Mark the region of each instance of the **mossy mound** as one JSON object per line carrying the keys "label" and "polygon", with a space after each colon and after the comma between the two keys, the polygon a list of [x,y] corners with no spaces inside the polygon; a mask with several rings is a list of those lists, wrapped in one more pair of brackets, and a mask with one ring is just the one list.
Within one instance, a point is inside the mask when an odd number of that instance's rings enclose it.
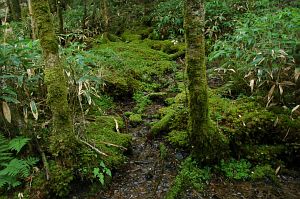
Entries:
{"label": "mossy mound", "polygon": [[[238,158],[245,158],[257,163],[262,163],[277,162],[283,160],[295,161],[295,158],[288,158],[297,151],[293,143],[299,143],[299,138],[300,120],[291,120],[287,114],[277,114],[263,107],[253,99],[247,98],[243,98],[235,100],[225,99],[210,90],[209,95],[210,116],[213,121],[213,125],[227,137],[229,141],[232,156]],[[152,133],[156,135],[160,133],[164,134],[169,133],[167,139],[173,144],[178,147],[186,148],[189,142],[187,134],[188,113],[186,104],[186,95],[180,92],[175,98],[169,107],[161,109],[161,120],[153,124],[151,129]]]}
{"label": "mossy mound", "polygon": [[169,74],[177,68],[176,62],[169,60],[169,55],[161,51],[154,50],[141,40],[129,43],[121,42],[112,42],[95,46],[92,51],[98,56],[101,57],[97,65],[102,68],[102,79],[104,80],[107,89],[111,95],[128,96],[132,95],[135,91],[156,88],[156,90],[158,85],[161,87],[166,86],[170,83],[166,77]]}
{"label": "mossy mound", "polygon": [[132,114],[131,116],[130,114],[129,120],[131,125],[133,126],[137,126],[137,125],[142,123],[143,122],[142,117],[142,115],[140,114]]}
{"label": "mossy mound", "polygon": [[[87,141],[102,152],[108,155],[107,157],[99,157],[110,167],[117,167],[121,165],[126,158],[123,153],[126,148],[130,147],[131,139],[131,135],[117,132],[125,126],[121,118],[117,117],[109,116],[101,116],[97,117],[96,121],[91,123],[87,127],[86,134],[85,136]],[[90,164],[91,159],[89,159],[90,155],[95,157],[100,155],[96,154],[95,151],[87,147],[83,152],[81,151],[82,156],[81,156],[84,160],[80,161],[84,163]]]}

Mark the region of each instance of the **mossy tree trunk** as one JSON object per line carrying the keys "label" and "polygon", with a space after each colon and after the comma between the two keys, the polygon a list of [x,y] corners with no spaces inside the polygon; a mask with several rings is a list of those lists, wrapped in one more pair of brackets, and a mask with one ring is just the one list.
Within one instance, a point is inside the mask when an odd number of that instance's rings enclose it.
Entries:
{"label": "mossy tree trunk", "polygon": [[53,13],[57,12],[57,0],[48,0],[48,1],[50,8],[51,13]]}
{"label": "mossy tree trunk", "polygon": [[59,33],[62,34],[64,33],[64,27],[63,12],[63,3],[62,1],[64,0],[58,0],[57,3],[57,12],[59,20]]}
{"label": "mossy tree trunk", "polygon": [[19,0],[8,0],[8,4],[10,9],[11,9],[12,18],[16,21],[20,21],[21,19],[21,8]]}
{"label": "mossy tree trunk", "polygon": [[48,95],[47,98],[47,102],[53,114],[53,131],[50,137],[50,143],[49,147],[51,154],[64,160],[71,159],[70,156],[74,151],[75,143],[75,136],[73,130],[73,125],[71,120],[67,98],[68,92],[67,83],[59,57],[58,50],[58,41],[54,31],[52,19],[50,12],[49,5],[47,0],[31,0],[32,2],[33,16],[37,26],[37,34],[40,40],[45,64],[45,82],[47,86]]}
{"label": "mossy tree trunk", "polygon": [[106,0],[101,0],[101,4],[100,8],[101,12],[101,23],[103,27],[103,36],[105,40],[110,40],[108,39],[109,35],[109,18],[108,5],[108,1]]}
{"label": "mossy tree trunk", "polygon": [[185,0],[184,5],[184,25],[185,31],[186,53],[186,60],[188,81],[189,101],[189,125],[190,139],[193,151],[192,152],[193,158],[202,163],[211,163],[217,158],[218,152],[217,148],[220,140],[220,138],[212,124],[209,117],[207,84],[206,69],[205,43],[204,36],[205,17],[204,0]]}

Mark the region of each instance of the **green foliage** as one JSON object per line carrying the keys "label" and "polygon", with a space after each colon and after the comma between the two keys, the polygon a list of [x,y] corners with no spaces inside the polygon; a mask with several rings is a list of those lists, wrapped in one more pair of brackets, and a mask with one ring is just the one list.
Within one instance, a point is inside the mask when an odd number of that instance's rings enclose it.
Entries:
{"label": "green foliage", "polygon": [[[123,151],[130,146],[131,140],[131,135],[118,132],[116,131],[117,126],[120,131],[124,126],[124,122],[123,124],[122,118],[109,116],[98,116],[95,122],[90,123],[87,127],[85,137],[88,142],[92,142],[94,146],[104,153],[108,154],[108,157],[101,158],[109,168],[116,168],[121,165],[122,165],[126,158],[123,154]],[[93,168],[98,167],[97,163],[99,159],[99,155],[89,148],[84,147],[84,150],[79,151],[78,154],[81,160],[79,168],[83,168],[88,167],[88,171],[93,170],[89,167]],[[95,164],[91,164],[92,161]]]}
{"label": "green foliage", "polygon": [[231,70],[235,75],[227,76],[232,73],[223,74],[227,80],[234,81],[230,89],[245,93],[256,92],[261,92],[267,96],[267,105],[273,101],[278,102],[282,101],[285,93],[287,102],[292,102],[296,97],[292,95],[295,83],[293,79],[295,66],[293,62],[292,50],[298,41],[300,11],[298,8],[287,7],[283,9],[279,9],[275,12],[271,11],[267,11],[263,13],[246,13],[240,18],[237,26],[233,33],[227,39],[218,41],[214,44],[213,51],[209,56],[209,60],[217,62],[219,66],[218,70],[223,72],[225,70]]}
{"label": "green foliage", "polygon": [[268,178],[269,178],[273,181],[275,182],[277,180],[275,175],[275,171],[274,170],[270,165],[266,164],[267,165],[257,165],[253,168],[253,172],[251,174],[251,179],[254,180],[261,180],[267,177]]}
{"label": "green foliage", "polygon": [[147,106],[151,104],[151,101],[147,95],[146,95],[142,92],[136,92],[133,97],[133,98],[135,101],[137,105],[136,106],[134,109],[135,112],[139,113],[139,114],[143,112]]}
{"label": "green foliage", "polygon": [[245,180],[249,178],[251,173],[250,167],[251,169],[251,164],[247,161],[243,159],[242,159],[239,161],[233,159],[231,160],[226,162],[223,160],[222,159],[220,165],[220,169],[224,174],[224,175],[230,179],[239,180]]}
{"label": "green foliage", "polygon": [[165,159],[166,158],[168,154],[168,150],[166,146],[162,143],[159,144],[160,157],[161,159]]}
{"label": "green foliage", "polygon": [[112,174],[110,169],[106,167],[106,166],[102,160],[99,165],[101,167],[97,167],[93,169],[93,171],[94,177],[98,179],[101,184],[104,185],[105,181],[104,182],[105,178],[105,174],[106,175],[110,177],[112,177]]}
{"label": "green foliage", "polygon": [[[236,21],[245,13],[250,11],[253,12],[258,12],[255,10],[263,11],[261,10],[267,9],[274,4],[274,1],[267,0],[263,1],[233,0],[208,0],[205,5],[206,15],[206,29],[205,33],[208,38],[213,41],[229,34],[232,32],[236,24]],[[184,33],[183,24],[183,16],[182,12],[183,8],[183,0],[167,0],[159,3],[151,14],[153,26],[154,26],[153,37],[159,39],[173,38],[182,37]]]}
{"label": "green foliage", "polygon": [[50,165],[51,174],[51,178],[49,183],[52,193],[57,197],[61,197],[61,198],[65,197],[69,194],[70,190],[70,184],[74,178],[74,176],[71,169],[68,169],[60,165],[59,165],[53,161],[51,161],[49,165]]}
{"label": "green foliage", "polygon": [[142,123],[143,122],[142,117],[142,115],[140,114],[132,114],[129,116],[129,120],[132,125],[135,126],[138,124]]}
{"label": "green foliage", "polygon": [[0,161],[1,159],[0,168],[0,189],[6,188],[10,189],[13,188],[22,184],[22,180],[25,179],[31,175],[31,170],[34,165],[38,162],[38,158],[29,157],[26,159],[19,159],[10,151],[14,151],[20,152],[21,149],[28,143],[30,139],[22,137],[17,137],[9,141],[1,134],[0,135]]}
{"label": "green foliage", "polygon": [[169,1],[164,1],[158,4],[156,8],[151,15],[152,19],[152,23],[156,24],[154,30],[153,35],[154,33],[154,38],[157,38],[164,39],[177,37],[179,35],[183,35],[184,31],[183,26],[183,20],[182,13],[181,13],[183,9],[183,1],[181,0],[167,0]]}
{"label": "green foliage", "polygon": [[180,198],[182,191],[183,191],[188,188],[192,188],[196,190],[197,191],[203,191],[204,187],[208,180],[210,180],[211,176],[210,168],[208,167],[207,167],[200,169],[197,165],[195,161],[193,161],[189,156],[182,164],[180,171],[176,177],[176,178],[172,186],[167,195],[166,199]]}
{"label": "green foliage", "polygon": [[17,137],[15,138],[11,140],[10,140],[9,144],[9,148],[12,150],[18,151],[16,152],[19,153],[20,151],[30,140],[29,138],[21,137]]}
{"label": "green foliage", "polygon": [[189,144],[189,137],[187,132],[186,131],[182,131],[174,130],[170,132],[167,136],[168,141],[173,145],[181,148],[188,148]]}

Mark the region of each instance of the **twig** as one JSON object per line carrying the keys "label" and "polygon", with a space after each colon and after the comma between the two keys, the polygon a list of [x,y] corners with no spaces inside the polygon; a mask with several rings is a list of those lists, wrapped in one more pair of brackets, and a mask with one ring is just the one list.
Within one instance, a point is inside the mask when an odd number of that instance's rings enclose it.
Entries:
{"label": "twig", "polygon": [[48,164],[46,156],[44,152],[41,148],[37,138],[36,139],[36,135],[35,137],[34,135],[36,144],[38,150],[41,154],[43,164],[45,169],[46,177],[47,181],[51,180],[50,179],[50,175],[49,164]]}
{"label": "twig", "polygon": [[115,146],[113,147],[121,148],[125,150],[126,150],[128,149],[122,146],[111,143],[103,141],[95,141],[109,146]]}
{"label": "twig", "polygon": [[117,120],[114,118],[115,123],[116,127],[115,127],[117,132],[119,133],[119,126]]}
{"label": "twig", "polygon": [[102,152],[98,149],[87,142],[83,140],[79,139],[79,141],[85,144],[94,150],[101,155],[106,156],[107,158],[108,155],[106,153]]}

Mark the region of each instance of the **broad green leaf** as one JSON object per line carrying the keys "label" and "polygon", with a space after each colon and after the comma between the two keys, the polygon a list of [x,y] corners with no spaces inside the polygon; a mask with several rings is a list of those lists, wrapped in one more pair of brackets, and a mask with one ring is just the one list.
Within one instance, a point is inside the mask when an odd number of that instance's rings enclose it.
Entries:
{"label": "broad green leaf", "polygon": [[6,120],[10,123],[11,123],[11,112],[9,107],[7,103],[8,102],[2,102],[2,107],[4,116]]}
{"label": "broad green leaf", "polygon": [[33,100],[30,102],[30,105],[31,111],[33,115],[36,120],[38,119],[38,112],[36,104]]}

